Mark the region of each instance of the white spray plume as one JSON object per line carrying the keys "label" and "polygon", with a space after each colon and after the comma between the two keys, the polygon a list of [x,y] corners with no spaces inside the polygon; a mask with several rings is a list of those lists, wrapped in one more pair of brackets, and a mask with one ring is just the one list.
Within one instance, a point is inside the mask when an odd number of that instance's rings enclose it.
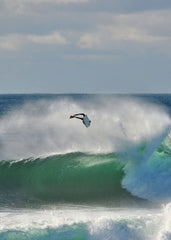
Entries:
{"label": "white spray plume", "polygon": [[[44,155],[57,154],[71,152],[81,152],[102,153],[122,151],[126,145],[137,145],[144,140],[149,140],[158,135],[161,135],[170,124],[170,119],[167,113],[159,106],[138,100],[139,99],[111,96],[113,97],[97,97],[87,100],[69,99],[66,97],[54,100],[43,100],[24,104],[20,109],[16,109],[3,116],[0,120],[0,160],[13,159],[17,159],[33,157]],[[91,125],[88,129],[83,125],[81,121],[77,119],[69,119],[69,115],[82,112],[87,114],[91,120]]]}

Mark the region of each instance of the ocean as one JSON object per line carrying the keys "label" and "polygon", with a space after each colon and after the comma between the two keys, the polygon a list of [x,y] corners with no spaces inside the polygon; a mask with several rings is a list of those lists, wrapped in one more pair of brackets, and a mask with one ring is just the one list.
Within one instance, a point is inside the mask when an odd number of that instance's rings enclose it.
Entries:
{"label": "ocean", "polygon": [[[0,240],[146,240],[171,240],[171,94],[129,94],[45,94],[8,94],[0,96]],[[87,114],[91,121],[90,127],[86,128],[80,119],[69,119],[70,115],[81,112]]]}

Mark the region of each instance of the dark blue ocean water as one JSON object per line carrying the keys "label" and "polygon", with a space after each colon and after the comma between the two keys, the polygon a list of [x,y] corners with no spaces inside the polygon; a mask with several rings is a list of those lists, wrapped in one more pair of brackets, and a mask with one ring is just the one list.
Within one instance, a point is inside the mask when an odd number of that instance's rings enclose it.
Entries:
{"label": "dark blue ocean water", "polygon": [[[171,94],[142,95],[68,94],[63,95],[45,94],[19,95],[0,95],[0,227],[0,239],[6,240],[13,239],[45,239],[49,240],[56,239],[109,239],[113,240],[142,239],[171,239],[171,222],[170,218],[171,208]],[[79,119],[69,119],[69,116],[80,112],[86,113],[91,120],[91,126],[87,129]]]}

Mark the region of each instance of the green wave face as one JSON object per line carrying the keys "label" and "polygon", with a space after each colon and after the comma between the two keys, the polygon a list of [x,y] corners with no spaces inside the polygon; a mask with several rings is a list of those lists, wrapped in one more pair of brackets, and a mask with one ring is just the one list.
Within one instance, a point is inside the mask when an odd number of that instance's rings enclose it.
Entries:
{"label": "green wave face", "polygon": [[[111,203],[115,206],[120,206],[125,202],[139,203],[145,199],[155,202],[169,200],[171,195],[170,184],[171,154],[170,150],[171,142],[170,136],[167,136],[155,150],[149,156],[149,150],[146,146],[146,143],[141,143],[136,150],[137,154],[129,155],[130,151],[125,154],[126,158],[124,160],[122,154],[98,154],[72,153],[57,155],[34,159],[27,159],[20,161],[4,161],[0,162],[0,203],[8,204],[8,202],[16,204],[19,200],[28,203],[36,202],[47,203],[101,203],[106,204]],[[147,151],[147,158],[143,158]]]}
{"label": "green wave face", "polygon": [[144,144],[140,144],[137,148],[138,155],[140,159],[131,157],[123,160],[123,156],[112,153],[110,154],[97,154],[73,153],[49,156],[44,158],[31,159],[27,159],[20,161],[4,161],[0,162],[0,203],[16,202],[21,201],[28,203],[36,202],[47,203],[101,203],[105,204],[112,203],[116,206],[120,206],[125,202],[139,203],[145,199],[155,201],[165,200],[170,199],[171,193],[170,187],[171,151],[170,153],[171,140],[169,135],[154,151],[147,159],[141,157],[145,155],[146,148]]}
{"label": "green wave face", "polygon": [[0,162],[0,186],[1,192],[11,195],[19,194],[24,196],[28,199],[36,198],[40,200],[55,202],[69,202],[108,201],[112,200],[119,201],[124,194],[130,195],[121,187],[121,179],[124,177],[123,166],[118,160],[117,155],[111,154],[89,155],[81,153],[71,153],[69,154],[52,156],[41,159],[30,159],[17,162]]}

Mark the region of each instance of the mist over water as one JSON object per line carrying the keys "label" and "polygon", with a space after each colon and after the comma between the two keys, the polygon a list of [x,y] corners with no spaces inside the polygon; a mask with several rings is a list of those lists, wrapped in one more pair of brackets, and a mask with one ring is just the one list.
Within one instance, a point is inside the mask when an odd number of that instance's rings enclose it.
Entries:
{"label": "mist over water", "polygon": [[[93,97],[86,101],[72,98],[65,97],[57,100],[43,100],[35,102],[27,103],[18,109],[12,110],[0,118],[0,159],[3,160],[10,159],[10,160],[33,157],[37,157],[43,155],[56,154],[72,152],[103,153],[124,151],[122,150],[126,148],[131,148],[143,142],[151,142],[152,139],[161,138],[162,135],[167,135],[171,120],[167,113],[160,107],[129,97],[123,99],[120,97]],[[77,119],[69,119],[70,114],[83,112],[88,115],[92,122],[89,129],[85,128],[81,121]],[[160,139],[156,143],[155,147],[160,143]]]}

